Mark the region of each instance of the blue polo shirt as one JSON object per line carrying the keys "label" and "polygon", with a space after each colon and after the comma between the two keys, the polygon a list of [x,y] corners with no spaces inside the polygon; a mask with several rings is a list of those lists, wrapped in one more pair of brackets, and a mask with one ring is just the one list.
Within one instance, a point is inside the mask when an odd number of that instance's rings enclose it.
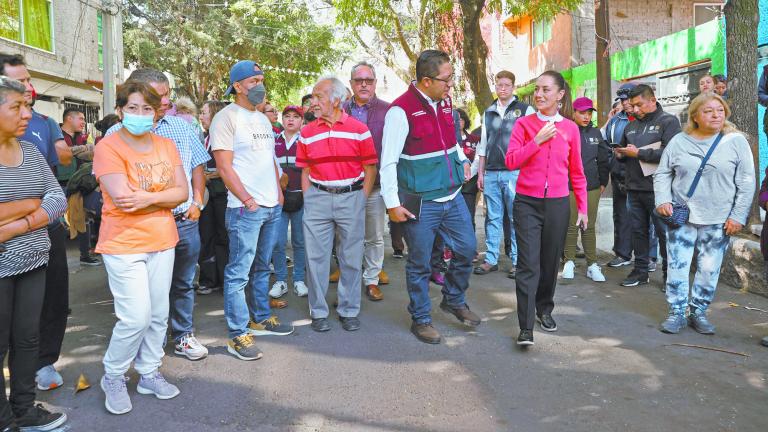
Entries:
{"label": "blue polo shirt", "polygon": [[64,139],[61,129],[53,119],[33,111],[31,120],[25,133],[19,140],[30,142],[36,146],[50,167],[56,167],[60,163],[55,148],[55,142]]}

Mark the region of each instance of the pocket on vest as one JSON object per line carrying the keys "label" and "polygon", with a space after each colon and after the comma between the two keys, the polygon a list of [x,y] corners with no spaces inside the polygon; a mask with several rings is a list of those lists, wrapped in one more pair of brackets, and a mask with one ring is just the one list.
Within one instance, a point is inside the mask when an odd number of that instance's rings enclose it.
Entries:
{"label": "pocket on vest", "polygon": [[430,161],[419,163],[413,165],[414,171],[414,185],[413,190],[418,193],[423,193],[442,189],[444,186],[444,179],[447,174],[445,171],[445,162],[442,160],[430,160]]}

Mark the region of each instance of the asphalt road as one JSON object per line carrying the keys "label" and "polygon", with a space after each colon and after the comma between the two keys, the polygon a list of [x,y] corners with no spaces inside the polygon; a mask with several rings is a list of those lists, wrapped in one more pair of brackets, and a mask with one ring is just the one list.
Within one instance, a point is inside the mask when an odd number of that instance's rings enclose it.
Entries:
{"label": "asphalt road", "polygon": [[[561,330],[550,335],[536,330],[536,347],[522,352],[513,343],[518,332],[513,283],[504,271],[470,278],[469,303],[485,320],[474,332],[439,310],[440,291],[433,285],[434,323],[445,338],[440,346],[420,343],[408,332],[407,296],[404,285],[404,260],[392,259],[389,248],[385,265],[392,283],[384,288],[385,300],[376,304],[363,298],[360,332],[345,332],[334,318],[332,331],[320,335],[309,328],[307,301],[288,293],[289,307],[278,312],[280,319],[297,324],[296,334],[284,337],[269,336],[257,338],[265,357],[255,362],[241,362],[226,352],[226,333],[221,292],[198,297],[195,315],[197,335],[210,349],[210,357],[195,363],[168,353],[162,371],[183,393],[173,400],[162,401],[135,393],[137,375],[132,372],[129,387],[135,409],[125,416],[107,414],[98,382],[103,372],[101,361],[115,319],[103,267],[80,269],[74,260],[71,269],[71,310],[63,357],[57,365],[65,379],[65,387],[38,396],[51,407],[68,413],[70,431],[403,431],[424,432],[431,431],[765,431],[768,402],[768,348],[759,347],[760,338],[768,334],[768,313],[728,306],[730,302],[768,310],[768,300],[721,285],[710,318],[719,327],[715,336],[702,336],[688,329],[672,337],[656,330],[667,312],[657,272],[648,286],[624,289],[617,284],[629,269],[607,270],[608,283],[596,284],[586,279],[582,262],[574,282],[558,284],[554,316]],[[748,356],[670,345],[676,343],[696,344],[740,352]],[[94,387],[74,395],[74,382],[83,372]],[[510,261],[502,261],[503,271]]]}

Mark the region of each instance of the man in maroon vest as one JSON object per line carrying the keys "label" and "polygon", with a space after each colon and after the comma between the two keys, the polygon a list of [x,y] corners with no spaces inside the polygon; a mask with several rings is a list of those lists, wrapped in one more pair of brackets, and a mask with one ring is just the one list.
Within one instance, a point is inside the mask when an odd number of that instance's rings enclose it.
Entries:
{"label": "man in maroon vest", "polygon": [[[367,199],[366,208],[363,269],[363,278],[366,296],[372,301],[379,301],[383,299],[383,294],[378,286],[389,283],[388,277],[383,270],[384,254],[384,225],[386,209],[380,191],[380,179],[377,175],[373,189]],[[353,66],[350,81],[353,97],[344,104],[344,111],[354,118],[367,125],[372,135],[377,156],[381,156],[381,143],[385,116],[390,104],[376,97],[376,77],[374,67],[364,61]]]}
{"label": "man in maroon vest", "polygon": [[438,231],[454,255],[446,273],[441,309],[454,315],[463,323],[473,327],[480,324],[480,318],[467,307],[465,297],[476,249],[476,242],[468,209],[460,193],[462,184],[470,178],[470,164],[456,139],[449,92],[453,84],[453,69],[448,55],[442,51],[426,50],[419,55],[416,66],[416,81],[412,82],[407,91],[393,102],[385,118],[381,158],[381,191],[391,220],[404,223],[405,237],[409,251],[406,267],[406,280],[410,301],[408,309],[412,316],[411,332],[422,342],[435,344],[441,341],[440,333],[432,326],[429,286],[431,252]]}

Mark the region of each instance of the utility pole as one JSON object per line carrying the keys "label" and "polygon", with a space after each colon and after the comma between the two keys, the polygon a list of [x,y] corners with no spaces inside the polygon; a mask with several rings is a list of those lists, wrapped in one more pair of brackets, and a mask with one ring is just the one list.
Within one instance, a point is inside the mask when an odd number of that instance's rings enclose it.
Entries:
{"label": "utility pole", "polygon": [[598,125],[602,125],[607,121],[608,113],[611,109],[612,102],[611,79],[611,70],[609,52],[610,27],[609,24],[609,11],[608,0],[595,0],[595,22],[596,44],[596,65],[597,93]]}
{"label": "utility pole", "polygon": [[115,4],[112,0],[103,0],[102,5],[102,51],[103,73],[103,115],[109,114],[114,112],[116,101],[116,73],[120,65],[115,64],[116,53],[115,46],[115,31],[122,29],[119,5]]}

